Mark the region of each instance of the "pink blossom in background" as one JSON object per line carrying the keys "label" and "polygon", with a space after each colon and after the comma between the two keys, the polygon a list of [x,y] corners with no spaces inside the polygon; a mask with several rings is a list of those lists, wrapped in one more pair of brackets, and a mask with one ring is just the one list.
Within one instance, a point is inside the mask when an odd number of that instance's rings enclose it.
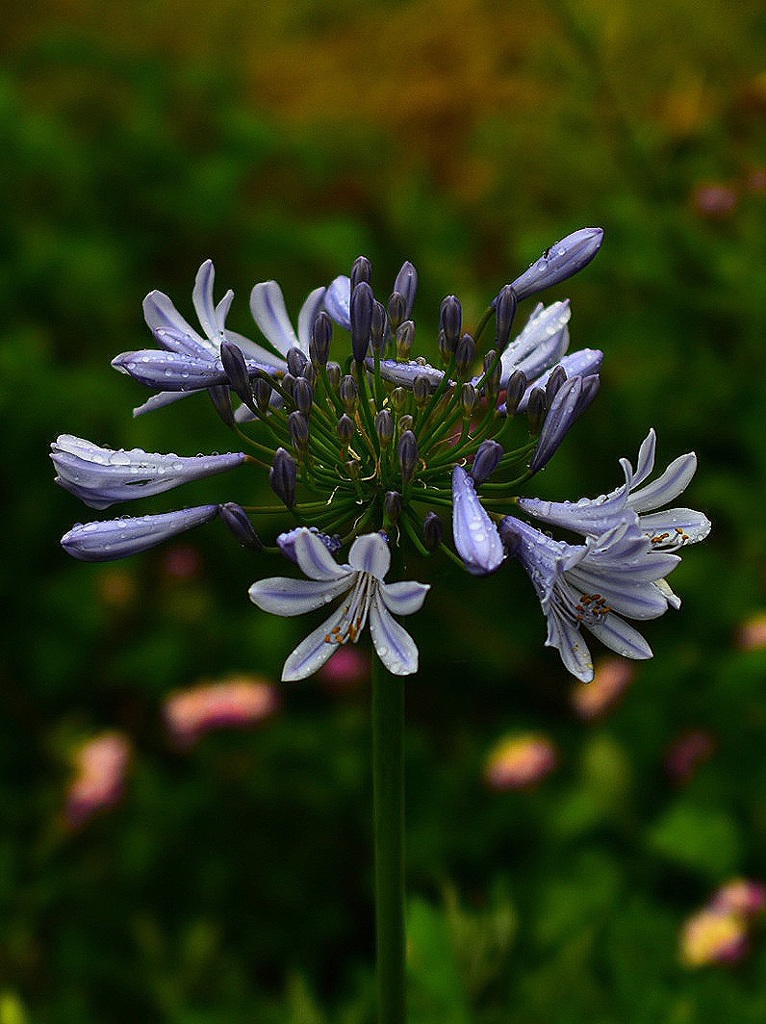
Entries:
{"label": "pink blossom in background", "polygon": [[558,761],[556,749],[550,740],[544,736],[535,734],[520,734],[503,739],[491,751],[486,761],[484,774],[487,784],[493,789],[523,789],[534,785],[542,780],[556,768]]}
{"label": "pink blossom in background", "polygon": [[171,695],[165,700],[164,715],[168,730],[176,743],[183,747],[191,746],[202,736],[214,729],[229,727],[241,727],[258,723],[275,713],[280,703],[278,691],[274,685],[255,675],[235,675],[217,682],[203,683]]}
{"label": "pink blossom in background", "polygon": [[596,663],[593,681],[587,684],[576,684],[571,692],[571,702],[576,713],[582,720],[591,720],[597,718],[616,705],[635,677],[635,669],[633,663],[626,659],[616,656],[603,659]]}
{"label": "pink blossom in background", "polygon": [[732,214],[736,208],[739,198],[737,191],[730,185],[718,183],[699,183],[693,190],[691,200],[694,211],[700,216],[713,220],[723,220]]}
{"label": "pink blossom in background", "polygon": [[320,681],[332,692],[340,693],[353,689],[367,681],[370,676],[370,658],[368,652],[352,645],[345,645],[335,653],[333,657],[318,671],[317,675]]}
{"label": "pink blossom in background", "polygon": [[709,902],[708,908],[717,912],[737,914],[747,919],[754,917],[763,909],[766,902],[766,888],[763,883],[744,879],[737,879],[719,888]]}
{"label": "pink blossom in background", "polygon": [[666,753],[665,760],[665,770],[672,780],[680,784],[685,784],[691,780],[701,765],[712,756],[716,747],[715,738],[708,732],[701,730],[692,730],[682,734],[671,744]]}
{"label": "pink blossom in background", "polygon": [[164,574],[177,581],[185,581],[195,578],[201,570],[201,558],[197,549],[190,545],[182,544],[171,547],[163,555],[161,561],[161,567]]}
{"label": "pink blossom in background", "polygon": [[74,762],[75,774],[67,793],[65,815],[67,823],[71,828],[78,828],[85,824],[96,812],[113,806],[121,798],[132,749],[131,741],[122,733],[111,731],[98,735],[83,743],[75,754]]}
{"label": "pink blossom in background", "polygon": [[680,940],[680,957],[683,964],[689,967],[699,967],[710,964],[735,963],[742,959],[748,950],[748,940],[746,923],[741,915],[718,912],[707,907],[688,918],[682,929]]}
{"label": "pink blossom in background", "polygon": [[760,612],[755,614],[740,625],[736,637],[736,644],[742,650],[758,650],[766,647],[766,612]]}

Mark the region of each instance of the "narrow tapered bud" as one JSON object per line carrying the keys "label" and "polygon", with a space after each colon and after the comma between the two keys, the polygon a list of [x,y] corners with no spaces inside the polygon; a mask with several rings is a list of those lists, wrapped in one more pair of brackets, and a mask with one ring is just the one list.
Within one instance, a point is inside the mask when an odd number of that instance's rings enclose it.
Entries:
{"label": "narrow tapered bud", "polygon": [[423,540],[426,548],[430,551],[435,551],[442,542],[444,531],[443,523],[439,515],[431,510],[425,517],[423,521]]}
{"label": "narrow tapered bud", "polygon": [[487,376],[484,384],[484,389],[489,400],[493,401],[498,397],[502,368],[500,359],[492,370],[491,368],[496,359],[496,354],[495,350],[491,350],[484,356],[484,374]]}
{"label": "narrow tapered bud", "polygon": [[270,402],[273,389],[267,378],[259,377],[254,380],[253,390],[256,405],[259,411],[263,413],[268,409]]}
{"label": "narrow tapered bud", "polygon": [[343,414],[338,421],[337,426],[337,434],[342,446],[347,447],[351,442],[355,432],[355,425],[350,416]]}
{"label": "narrow tapered bud", "polygon": [[400,493],[396,491],[389,491],[385,494],[384,503],[384,510],[387,521],[394,524],[398,522],[401,516],[402,506],[402,498]]}
{"label": "narrow tapered bud", "polygon": [[420,409],[424,406],[428,400],[431,392],[430,385],[427,377],[423,375],[419,375],[414,378],[412,391],[415,403]]}
{"label": "narrow tapered bud", "polygon": [[575,274],[589,263],[596,254],[603,240],[603,228],[583,228],[569,235],[553,245],[521,275],[511,284],[519,301],[541,290],[562,282]]}
{"label": "narrow tapered bud", "polygon": [[307,361],[301,373],[301,378],[309,383],[313,387],[315,386],[318,374],[317,370],[311,361]]}
{"label": "narrow tapered bud", "polygon": [[440,329],[438,333],[438,347],[441,359],[446,364],[450,362],[451,357],[451,353],[448,347],[445,333],[443,329]]}
{"label": "narrow tapered bud", "polygon": [[545,385],[546,402],[546,406],[550,408],[555,397],[558,392],[567,379],[567,373],[563,366],[558,365],[552,370]]}
{"label": "narrow tapered bud", "polygon": [[332,390],[337,391],[340,385],[342,374],[341,366],[336,362],[331,361],[327,363],[326,369],[329,386]]}
{"label": "narrow tapered bud", "polygon": [[395,412],[400,413],[406,405],[407,397],[407,391],[401,387],[396,387],[390,394],[389,399],[391,406]]}
{"label": "narrow tapered bud", "polygon": [[411,481],[414,475],[417,465],[419,452],[417,440],[414,433],[410,430],[405,430],[399,441],[397,452],[401,472],[402,480],[405,485]]}
{"label": "narrow tapered bud", "polygon": [[281,383],[282,390],[287,398],[292,399],[296,378],[289,372],[283,376]]}
{"label": "narrow tapered bud", "polygon": [[504,453],[502,446],[496,441],[489,439],[481,443],[476,453],[470,475],[477,486],[485,482],[496,470]]}
{"label": "narrow tapered bud", "polygon": [[340,383],[340,396],[346,411],[349,415],[353,415],[357,407],[359,391],[357,383],[353,376],[347,374],[342,379]]}
{"label": "narrow tapered bud", "polygon": [[534,387],[530,393],[527,406],[527,412],[529,424],[529,431],[532,436],[537,436],[540,432],[545,419],[547,408],[546,398],[544,389],[539,387]]}
{"label": "narrow tapered bud", "polygon": [[374,296],[370,285],[364,280],[353,288],[351,295],[350,308],[351,340],[353,357],[357,363],[362,363],[366,357],[370,341]]}
{"label": "narrow tapered bud", "polygon": [[291,454],[285,449],[281,447],[276,451],[272,465],[269,471],[269,484],[276,495],[289,508],[293,508],[295,504],[295,494],[297,478],[297,463]]}
{"label": "narrow tapered bud", "polygon": [[405,431],[411,430],[414,424],[414,420],[412,416],[408,414],[406,414],[399,417],[398,424],[399,434],[400,438]]}
{"label": "narrow tapered bud", "polygon": [[255,532],[251,520],[245,511],[239,504],[231,502],[220,505],[220,518],[242,546],[250,550],[259,552],[263,550],[263,545]]}
{"label": "narrow tapered bud", "polygon": [[401,324],[407,317],[406,312],[406,302],[405,298],[401,293],[394,291],[389,298],[387,308],[389,322],[392,330],[395,332]]}
{"label": "narrow tapered bud", "polygon": [[442,302],[440,312],[440,328],[444,333],[444,347],[450,354],[454,352],[461,335],[462,325],[462,308],[459,300],[453,295],[448,295]]}
{"label": "narrow tapered bud", "polygon": [[404,314],[402,319],[410,318],[414,304],[418,280],[416,269],[411,262],[405,261],[397,275],[394,285],[394,293],[402,296],[404,301]]}
{"label": "narrow tapered bud", "polygon": [[230,428],[234,428],[236,424],[232,407],[230,390],[228,385],[216,385],[207,389],[214,406],[223,422]]}
{"label": "narrow tapered bud", "polygon": [[382,448],[386,448],[390,443],[393,437],[394,429],[394,422],[393,417],[389,409],[383,409],[375,416],[375,428]]}
{"label": "narrow tapered bud", "polygon": [[313,389],[310,383],[304,377],[299,377],[295,383],[293,391],[293,399],[298,410],[304,417],[308,417],[310,411],[313,404]]}
{"label": "narrow tapered bud", "polygon": [[382,355],[385,348],[387,331],[387,319],[385,307],[381,303],[376,300],[373,304],[370,333],[370,341],[373,351]]}
{"label": "narrow tapered bud", "polygon": [[318,314],[313,326],[309,347],[310,358],[315,367],[326,366],[328,361],[333,331],[332,322],[327,312],[323,311]]}
{"label": "narrow tapered bud", "polygon": [[471,417],[478,397],[476,389],[474,385],[470,383],[464,383],[461,389],[460,400],[463,411],[463,415],[466,419]]}
{"label": "narrow tapered bud", "polygon": [[411,320],[406,320],[396,329],[396,356],[397,360],[402,361],[409,359],[415,335],[415,323]]}
{"label": "narrow tapered bud", "polygon": [[526,376],[522,370],[516,370],[511,375],[506,386],[506,415],[514,415],[523,396],[526,390],[527,384]]}
{"label": "narrow tapered bud", "polygon": [[224,340],[220,347],[220,356],[224,371],[233,390],[244,403],[249,406],[253,401],[251,387],[247,368],[242,350],[234,343]]}
{"label": "narrow tapered bud", "polygon": [[294,411],[288,416],[287,423],[292,444],[296,450],[303,453],[307,450],[309,439],[309,424],[307,419],[300,411]]}
{"label": "narrow tapered bud", "polygon": [[499,294],[496,301],[496,347],[498,351],[503,352],[508,344],[517,306],[517,298],[514,289],[511,285],[506,285]]}
{"label": "narrow tapered bud", "polygon": [[350,279],[350,288],[352,293],[358,284],[364,282],[370,284],[372,267],[370,260],[366,257],[360,255],[353,263]]}
{"label": "narrow tapered bud", "polygon": [[476,357],[476,343],[472,336],[468,333],[464,333],[458,343],[455,351],[456,369],[459,376],[464,376]]}
{"label": "narrow tapered bud", "polygon": [[288,350],[286,357],[288,371],[296,378],[300,376],[307,361],[307,357],[301,349],[294,346]]}

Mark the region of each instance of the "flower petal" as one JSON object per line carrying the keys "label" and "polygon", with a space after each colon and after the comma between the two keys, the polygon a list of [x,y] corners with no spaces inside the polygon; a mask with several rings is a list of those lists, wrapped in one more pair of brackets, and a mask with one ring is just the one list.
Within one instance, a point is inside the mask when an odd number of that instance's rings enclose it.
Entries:
{"label": "flower petal", "polygon": [[650,428],[648,435],[642,443],[639,450],[636,469],[632,476],[631,487],[639,486],[653,471],[655,460],[656,434],[653,428]]}
{"label": "flower petal", "polygon": [[339,565],[335,560],[319,536],[306,528],[302,528],[295,537],[293,550],[297,563],[306,576],[313,580],[333,580],[346,579],[353,575],[353,571],[349,565]]}
{"label": "flower petal", "polygon": [[388,545],[383,537],[378,532],[358,537],[352,544],[349,554],[349,564],[356,571],[369,573],[378,580],[382,581],[390,568],[391,557]]}
{"label": "flower petal", "polygon": [[115,560],[148,550],[164,541],[196,526],[208,522],[217,516],[219,511],[219,505],[207,505],[163,514],[77,524],[61,539],[61,546],[72,556],[81,560],[96,562]]}
{"label": "flower petal", "polygon": [[177,350],[198,358],[213,357],[217,354],[217,346],[208,339],[199,335],[180,314],[170,298],[162,292],[154,290],[144,298],[143,307],[145,320],[160,344],[164,344],[160,332],[167,332],[176,339]]}
{"label": "flower petal", "polygon": [[265,337],[282,355],[286,355],[290,348],[298,346],[298,340],[288,316],[281,287],[274,280],[256,284],[251,292],[250,305],[253,318]]}
{"label": "flower petal", "polygon": [[298,321],[298,331],[299,347],[308,356],[312,330],[317,317],[323,306],[326,288],[320,287],[311,292],[305,301],[300,311]]}
{"label": "flower petal", "polygon": [[642,635],[633,627],[618,616],[610,613],[604,620],[592,624],[588,624],[586,628],[606,646],[623,657],[639,660],[644,660],[653,657],[652,649]]}
{"label": "flower petal", "polygon": [[599,387],[599,379],[597,374],[585,377],[575,376],[564,382],[554,398],[545,420],[535,452],[529,466],[531,472],[537,472],[545,466],[557,449],[568,431],[575,421],[594,399]]}
{"label": "flower petal", "polygon": [[461,466],[455,466],[452,479],[453,497],[453,536],[457,552],[463,560],[469,572],[475,575],[483,575],[495,571],[503,561],[504,549],[496,527],[483,507],[477,495],[473,481]]}
{"label": "flower petal", "polygon": [[208,259],[202,263],[196,275],[192,298],[193,304],[204,333],[211,340],[219,340],[222,335],[221,324],[216,314],[216,310],[213,298],[213,289],[215,273],[212,261]]}
{"label": "flower petal", "polygon": [[583,682],[591,682],[594,674],[592,658],[587,645],[579,629],[565,615],[561,614],[552,606],[542,607],[546,614],[548,628],[546,646],[551,646],[558,650],[565,668],[578,679]]}
{"label": "flower petal", "polygon": [[673,461],[659,478],[637,491],[630,494],[628,500],[631,507],[637,512],[650,511],[670,502],[680,495],[691,482],[697,467],[697,461],[695,453],[689,453],[679,457]]}
{"label": "flower petal", "polygon": [[340,625],[343,617],[343,610],[339,609],[320,626],[307,636],[295,649],[285,662],[282,674],[282,681],[297,681],[308,677],[318,670],[340,648],[340,644],[327,641],[327,637],[332,636],[332,630]]}
{"label": "flower petal", "polygon": [[380,583],[378,590],[382,601],[388,610],[397,615],[409,615],[419,611],[431,586],[413,581],[400,581],[388,584]]}
{"label": "flower petal", "polygon": [[675,550],[680,547],[699,542],[706,538],[711,528],[710,520],[701,512],[685,508],[675,508],[642,516],[639,517],[640,528],[650,537],[654,549]]}
{"label": "flower petal", "polygon": [[179,400],[190,396],[193,392],[173,392],[163,391],[150,396],[145,402],[134,408],[132,413],[134,418],[155,410],[162,408]]}
{"label": "flower petal", "polygon": [[387,671],[394,675],[409,675],[418,671],[418,649],[412,637],[401,625],[394,620],[376,591],[373,597],[370,612],[370,631],[377,654]]}
{"label": "flower petal", "polygon": [[349,589],[350,581],[345,577],[334,580],[299,580],[281,577],[274,577],[255,582],[248,590],[251,601],[262,610],[285,617],[300,615],[314,610],[323,606]]}
{"label": "flower petal", "polygon": [[503,352],[501,360],[501,387],[505,386],[509,378],[518,368],[531,378],[535,378],[552,363],[558,361],[567,350],[569,342],[569,333],[567,325],[571,316],[571,312],[568,299],[545,307],[541,303],[535,308],[521,332]]}
{"label": "flower petal", "polygon": [[347,330],[350,330],[350,278],[344,275],[335,278],[327,288],[324,299],[324,307],[331,319]]}

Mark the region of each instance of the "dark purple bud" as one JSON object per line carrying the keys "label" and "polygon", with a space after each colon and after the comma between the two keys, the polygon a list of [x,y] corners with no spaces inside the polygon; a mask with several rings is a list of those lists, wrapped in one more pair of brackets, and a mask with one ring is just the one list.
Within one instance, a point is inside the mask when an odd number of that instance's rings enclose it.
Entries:
{"label": "dark purple bud", "polygon": [[527,406],[527,413],[529,424],[530,435],[535,436],[539,434],[541,430],[546,416],[547,406],[544,388],[534,387],[530,393]]}
{"label": "dark purple bud", "polygon": [[503,352],[509,343],[510,334],[517,307],[517,297],[512,285],[506,285],[499,294],[496,301],[496,347],[498,351]]}
{"label": "dark purple bud", "polygon": [[387,448],[393,438],[394,428],[394,422],[393,417],[389,409],[383,409],[375,416],[375,428],[382,448]]}
{"label": "dark purple bud", "polygon": [[546,404],[549,409],[552,406],[553,400],[563,384],[567,379],[567,372],[560,364],[552,370],[545,385]]}
{"label": "dark purple bud", "polygon": [[529,467],[532,472],[537,472],[545,466],[557,449],[571,426],[594,399],[599,387],[599,378],[596,374],[587,377],[575,376],[568,379],[560,387],[546,416],[537,446]]}
{"label": "dark purple bud", "polygon": [[287,364],[289,373],[296,377],[301,376],[302,371],[307,361],[307,357],[301,349],[294,346],[288,350],[286,357]]}
{"label": "dark purple bud", "polygon": [[484,391],[490,401],[494,402],[499,393],[502,365],[499,359],[496,360],[496,354],[495,350],[490,350],[485,356],[483,365],[485,378],[484,387]]}
{"label": "dark purple bud", "polygon": [[506,386],[506,411],[507,415],[514,415],[523,396],[526,390],[527,384],[526,376],[522,370],[516,370],[511,374]]}
{"label": "dark purple bud", "polygon": [[220,517],[224,523],[242,546],[248,549],[259,552],[263,550],[263,545],[255,532],[249,517],[243,508],[238,504],[231,502],[220,505]]}
{"label": "dark purple bud", "polygon": [[417,440],[413,432],[409,429],[404,431],[400,438],[397,451],[403,484],[406,485],[412,480],[417,466],[419,453]]}
{"label": "dark purple bud", "polygon": [[276,496],[283,501],[287,508],[293,508],[295,504],[297,475],[297,464],[292,455],[286,449],[279,447],[275,454],[272,466],[269,471],[269,483]]}
{"label": "dark purple bud", "polygon": [[443,522],[437,513],[430,511],[425,517],[423,521],[423,538],[426,548],[430,551],[435,551],[441,543],[443,538],[444,530]]}
{"label": "dark purple bud", "polygon": [[223,422],[230,428],[234,428],[236,424],[232,407],[230,389],[227,385],[216,385],[208,389],[208,392],[215,408]]}
{"label": "dark purple bud", "polygon": [[308,449],[309,435],[309,424],[307,419],[300,411],[294,411],[288,416],[287,423],[291,441],[295,449],[300,452],[304,452]]}
{"label": "dark purple bud", "polygon": [[409,261],[405,261],[400,270],[396,278],[394,285],[394,293],[402,296],[404,301],[404,313],[402,319],[410,318],[414,304],[418,281],[416,269]]}
{"label": "dark purple bud", "polygon": [[234,343],[224,340],[220,347],[220,354],[222,365],[231,386],[238,396],[246,405],[250,406],[253,400],[249,376],[244,356],[241,349]]}
{"label": "dark purple bud", "polygon": [[316,368],[327,365],[331,345],[333,330],[332,322],[327,312],[321,311],[318,316],[313,326],[309,349],[311,360]]}
{"label": "dark purple bud", "polygon": [[283,376],[281,384],[282,390],[287,398],[292,399],[296,378],[288,372]]}
{"label": "dark purple bud", "polygon": [[350,416],[343,414],[338,421],[337,426],[337,434],[342,446],[347,447],[351,442],[355,432],[355,425]]}
{"label": "dark purple bud", "polygon": [[440,330],[444,332],[444,348],[450,355],[455,351],[462,329],[462,307],[456,296],[450,294],[442,302],[440,312]]}
{"label": "dark purple bud", "polygon": [[262,414],[268,409],[270,403],[273,390],[272,386],[266,378],[262,377],[257,377],[254,382],[253,389],[256,406]]}
{"label": "dark purple bud", "polygon": [[477,486],[483,484],[495,471],[499,465],[504,453],[502,446],[496,441],[489,439],[481,443],[476,453],[470,475]]}
{"label": "dark purple bud", "polygon": [[400,493],[396,491],[389,491],[385,494],[384,503],[384,510],[387,521],[394,524],[398,522],[401,516],[402,506],[402,498]]}
{"label": "dark purple bud", "polygon": [[349,415],[353,415],[357,407],[359,391],[357,383],[353,376],[349,375],[345,375],[340,382],[340,396],[346,411]]}
{"label": "dark purple bud", "polygon": [[601,245],[603,238],[603,228],[583,228],[567,236],[553,245],[521,275],[512,283],[518,302],[539,291],[562,282],[580,271],[593,259]]}
{"label": "dark purple bud", "polygon": [[368,258],[364,256],[359,256],[354,262],[351,272],[350,279],[350,288],[352,294],[358,284],[363,282],[369,284],[371,277],[372,265]]}
{"label": "dark purple bud", "polygon": [[307,361],[302,371],[301,378],[309,383],[313,388],[316,383],[318,372],[311,361]]}
{"label": "dark purple bud", "polygon": [[327,362],[326,370],[329,384],[332,390],[337,391],[340,385],[342,373],[340,365],[336,362]]}
{"label": "dark purple bud", "polygon": [[312,386],[305,378],[299,377],[295,383],[293,391],[293,399],[298,410],[304,417],[308,417],[313,404],[314,395]]}
{"label": "dark purple bud", "polygon": [[474,361],[476,356],[476,343],[471,334],[464,333],[458,343],[455,351],[456,369],[459,376],[464,376]]}
{"label": "dark purple bud", "polygon": [[388,303],[388,314],[389,322],[393,331],[396,331],[402,322],[407,318],[405,298],[401,293],[394,291],[389,298]]}
{"label": "dark purple bud", "polygon": [[352,291],[350,303],[351,335],[352,350],[354,358],[357,363],[362,363],[366,357],[370,341],[374,297],[371,287],[366,281],[362,281]]}
{"label": "dark purple bud", "polygon": [[428,378],[424,375],[419,375],[414,378],[412,389],[414,400],[417,406],[421,408],[425,405],[429,398],[431,393],[431,388]]}
{"label": "dark purple bud", "polygon": [[415,335],[415,323],[411,320],[406,320],[396,329],[396,359],[402,361],[409,359]]}
{"label": "dark purple bud", "polygon": [[381,303],[376,300],[373,304],[370,334],[370,339],[373,350],[382,355],[385,348],[387,332],[387,319],[385,307]]}
{"label": "dark purple bud", "polygon": [[466,419],[471,417],[478,397],[475,386],[471,383],[464,383],[461,389],[460,399],[463,410],[463,415]]}

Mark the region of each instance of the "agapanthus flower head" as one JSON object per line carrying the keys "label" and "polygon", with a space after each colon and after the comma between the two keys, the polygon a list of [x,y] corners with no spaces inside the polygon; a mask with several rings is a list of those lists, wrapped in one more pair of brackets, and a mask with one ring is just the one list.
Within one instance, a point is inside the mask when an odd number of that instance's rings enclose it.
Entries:
{"label": "agapanthus flower head", "polygon": [[558,763],[558,754],[555,746],[546,736],[532,733],[510,735],[500,740],[490,752],[485,762],[484,775],[487,784],[492,790],[518,790],[533,787],[554,771]]}
{"label": "agapanthus flower head", "polygon": [[65,816],[70,828],[79,828],[98,812],[110,808],[120,800],[123,794],[125,780],[132,753],[132,745],[127,736],[117,731],[107,731],[93,737],[82,743],[74,755],[74,775],[67,791]]}
{"label": "agapanthus flower head", "polygon": [[190,688],[171,694],[165,701],[163,712],[168,731],[176,744],[181,747],[190,747],[204,735],[216,729],[250,726],[263,721],[272,716],[280,707],[280,699],[276,688],[268,681],[256,675],[234,675],[221,680],[201,682]]}

